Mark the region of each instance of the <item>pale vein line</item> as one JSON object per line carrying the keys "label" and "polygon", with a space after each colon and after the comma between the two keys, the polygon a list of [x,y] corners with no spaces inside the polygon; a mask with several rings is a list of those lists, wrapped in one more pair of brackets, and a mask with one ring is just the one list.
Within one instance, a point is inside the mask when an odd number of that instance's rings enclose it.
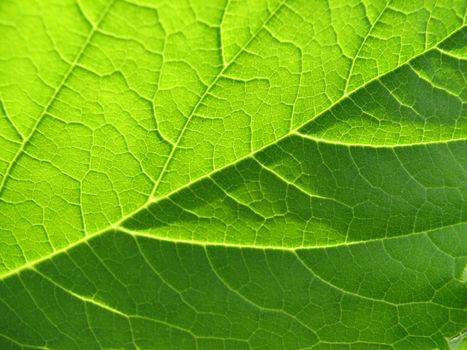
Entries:
{"label": "pale vein line", "polygon": [[460,61],[464,61],[467,60],[467,57],[458,56],[450,52],[440,48],[441,47],[435,47],[434,49],[443,55],[447,56]]}
{"label": "pale vein line", "polygon": [[[463,101],[461,96],[462,92],[459,93],[459,95],[455,94],[453,90],[452,92],[450,87],[444,87],[438,84],[437,82],[430,80],[430,78],[425,75],[411,63],[409,63],[409,69],[421,80],[419,81],[425,82],[433,88],[433,90],[439,90],[458,100],[459,100],[461,105],[463,104]],[[435,79],[435,76],[431,78]]]}
{"label": "pale vein line", "polygon": [[134,315],[128,314],[120,310],[102,302],[82,295],[75,292],[65,287],[40,271],[36,269],[30,269],[39,275],[53,285],[57,287],[66,293],[83,302],[95,305],[99,308],[104,309],[112,313],[120,316],[129,320],[134,319],[141,319],[157,323],[159,323],[168,327],[177,329],[185,333],[192,335],[195,339],[197,336],[189,330],[184,328],[165,321],[145,316],[139,315]]}
{"label": "pale vein line", "polygon": [[223,66],[225,66],[227,62],[224,51],[223,44],[223,27],[225,20],[226,15],[228,11],[229,7],[231,3],[231,0],[227,0],[227,2],[223,9],[223,11],[219,27],[219,31],[220,49],[221,57]]}
{"label": "pale vein line", "polygon": [[301,133],[297,131],[293,133],[293,135],[319,143],[322,143],[332,145],[350,147],[375,148],[386,148],[391,149],[398,148],[413,147],[435,145],[446,145],[457,142],[467,141],[467,138],[462,138],[446,140],[424,141],[417,143],[411,143],[389,144],[379,144],[357,143],[353,143],[341,141],[334,141],[321,138]]}
{"label": "pale vein line", "polygon": [[90,303],[100,308],[119,315],[126,318],[129,316],[126,314],[104,303],[94,299],[78,294],[72,291],[67,289],[47,275],[40,271],[34,268],[30,270],[39,275],[53,285],[57,287],[76,298],[87,303]]}
{"label": "pale vein line", "polygon": [[374,342],[366,340],[359,340],[355,341],[350,341],[352,342],[344,341],[334,342],[330,341],[326,341],[320,342],[320,344],[315,345],[311,348],[308,348],[310,347],[298,349],[301,350],[312,350],[318,345],[323,345],[321,344],[328,345],[337,345],[338,348],[343,347],[341,346],[346,344],[351,345],[361,345],[359,346],[366,345],[378,345],[377,349],[381,349],[381,345],[385,345],[391,348],[391,349],[395,349],[393,345],[395,342],[391,343],[379,342]]}
{"label": "pale vein line", "polygon": [[12,160],[9,164],[0,185],[0,196],[13,168],[20,156],[24,151],[26,146],[30,141],[47,112],[68,80],[85,50],[89,44],[100,24],[105,17],[116,0],[110,0],[96,23],[92,28],[71,64],[57,87],[40,114],[28,135],[21,144]]}
{"label": "pale vein line", "polygon": [[0,96],[0,111],[4,114],[6,119],[12,127],[21,140],[24,140],[25,137],[17,127],[16,125],[11,118],[8,113],[5,105],[2,98]]}

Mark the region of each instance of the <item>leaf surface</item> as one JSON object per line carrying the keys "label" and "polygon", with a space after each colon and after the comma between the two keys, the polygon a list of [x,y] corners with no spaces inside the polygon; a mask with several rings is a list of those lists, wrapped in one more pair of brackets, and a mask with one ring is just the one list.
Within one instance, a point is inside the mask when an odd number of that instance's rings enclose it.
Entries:
{"label": "leaf surface", "polygon": [[467,178],[466,1],[409,2],[405,1],[151,1],[145,0],[75,1],[42,0],[25,5],[19,1],[0,2],[0,311],[0,346],[9,349],[448,349],[448,338],[457,336],[467,326],[465,276],[467,240]]}

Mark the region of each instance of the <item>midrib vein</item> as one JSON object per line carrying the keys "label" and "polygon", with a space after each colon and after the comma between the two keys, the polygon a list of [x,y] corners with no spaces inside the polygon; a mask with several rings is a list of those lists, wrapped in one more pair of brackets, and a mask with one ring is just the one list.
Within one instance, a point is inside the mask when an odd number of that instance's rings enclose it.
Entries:
{"label": "midrib vein", "polygon": [[[93,233],[87,234],[80,239],[68,245],[38,259],[26,263],[1,275],[0,276],[0,281],[19,273],[24,270],[29,269],[40,263],[59,255],[106,232],[113,231],[128,231],[121,226],[124,222],[142,210],[147,209],[150,205],[166,199],[198,182],[211,177],[215,174],[220,172],[233,165],[247,159],[251,158],[256,154],[292,135],[297,134],[302,127],[323,115],[337,105],[342,102],[354,93],[364,88],[375,81],[385,76],[390,74],[397,69],[420,57],[463,29],[465,24],[462,25],[447,35],[432,46],[401,63],[390,71],[375,77],[353,90],[343,94],[341,97],[318,114],[277,139],[273,142],[263,146],[237,159],[233,162],[216,169],[162,196],[154,198],[152,194],[145,203],[136,209],[125,215],[121,219],[106,227]],[[137,233],[142,236],[150,237],[154,239],[183,243],[242,248],[271,249],[286,250],[310,249],[329,248],[341,245],[348,245],[365,243],[370,241],[362,241],[345,243],[336,245],[318,246],[310,246],[297,248],[252,246],[236,244],[232,244],[171,239],[143,233]],[[254,39],[253,36],[235,56],[231,61],[219,74],[215,81],[208,86],[213,86],[227,68],[248,44],[248,43]],[[159,177],[152,191],[153,195],[157,189],[157,184],[161,182],[162,176]],[[410,234],[423,234],[438,229],[434,228],[429,230]],[[97,23],[89,36],[88,42],[97,28]],[[405,237],[408,235],[388,238],[382,238],[381,240]],[[160,174],[164,173],[168,165],[168,160]],[[464,224],[464,222],[441,227],[440,228]],[[256,35],[266,26],[266,21],[261,28],[257,31]],[[272,13],[276,13],[286,0],[280,3],[282,4]],[[203,95],[204,97],[208,93],[210,88],[208,87]],[[202,101],[202,96],[197,104],[198,106]],[[105,17],[105,13],[101,16],[100,21]],[[106,9],[107,12],[115,0]],[[0,195],[2,188],[0,184]],[[68,75],[70,74],[72,69],[70,69]],[[193,113],[197,110],[193,108]],[[74,60],[77,62],[79,57]]]}
{"label": "midrib vein", "polygon": [[8,166],[0,184],[0,197],[14,166],[25,149],[26,145],[28,144],[38,128],[38,127],[51,106],[52,106],[58,95],[76,67],[84,52],[87,47],[88,46],[102,21],[105,17],[116,0],[110,0],[95,24],[93,24],[91,29],[75,57],[69,66],[65,74],[53,93],[40,114],[28,135],[23,139],[20,146]]}

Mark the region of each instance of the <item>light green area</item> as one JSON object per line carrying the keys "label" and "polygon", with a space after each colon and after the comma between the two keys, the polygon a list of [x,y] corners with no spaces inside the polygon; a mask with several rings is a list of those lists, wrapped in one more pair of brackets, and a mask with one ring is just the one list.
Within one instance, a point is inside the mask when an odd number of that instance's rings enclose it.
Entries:
{"label": "light green area", "polygon": [[440,1],[275,1],[38,0],[25,3],[13,0],[0,3],[0,349],[382,349],[448,349],[448,338],[458,336],[467,325],[465,273],[467,250],[467,33],[465,0]]}

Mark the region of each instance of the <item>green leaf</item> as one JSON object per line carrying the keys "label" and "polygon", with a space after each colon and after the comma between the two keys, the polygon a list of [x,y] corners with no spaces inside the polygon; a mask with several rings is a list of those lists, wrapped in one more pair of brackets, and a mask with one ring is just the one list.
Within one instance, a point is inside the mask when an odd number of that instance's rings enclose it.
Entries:
{"label": "green leaf", "polygon": [[0,348],[7,349],[251,349],[377,350],[447,349],[466,328],[467,186],[467,51],[466,0],[439,1],[209,0],[46,0],[28,1],[0,1]]}

